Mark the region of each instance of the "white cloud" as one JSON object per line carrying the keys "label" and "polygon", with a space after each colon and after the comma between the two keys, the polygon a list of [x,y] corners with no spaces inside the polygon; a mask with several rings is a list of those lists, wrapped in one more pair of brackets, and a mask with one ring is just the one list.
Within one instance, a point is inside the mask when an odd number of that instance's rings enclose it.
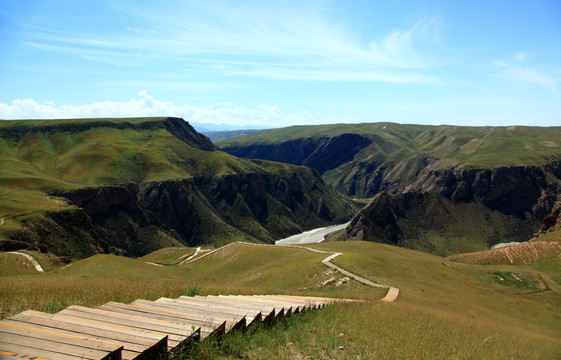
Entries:
{"label": "white cloud", "polygon": [[342,120],[324,117],[317,113],[306,111],[300,111],[292,113],[283,113],[278,106],[263,104],[256,108],[252,109],[237,107],[227,103],[215,104],[220,106],[199,107],[187,104],[177,105],[170,102],[156,99],[145,91],[140,91],[137,96],[125,102],[106,101],[79,105],[60,105],[50,102],[41,105],[32,99],[15,99],[10,104],[0,103],[0,119],[51,119],[74,118],[123,117],[176,116],[191,122],[235,125],[240,126],[246,125],[275,127],[302,124],[311,124],[337,122]]}
{"label": "white cloud", "polygon": [[[522,64],[516,65],[512,65],[508,62],[504,61],[495,61],[493,64],[497,70],[495,76],[499,78],[511,81],[519,81],[538,85],[555,92],[557,91],[557,85],[561,79],[554,70],[547,74],[546,71],[539,71],[529,67],[525,62],[522,68]],[[513,57],[520,62],[524,62],[528,59],[528,54],[524,52],[520,52]]]}
{"label": "white cloud", "polygon": [[112,4],[115,8],[143,23],[147,30],[129,26],[121,34],[113,34],[109,40],[104,34],[74,33],[41,28],[32,35],[33,40],[25,42],[27,46],[117,66],[159,66],[162,59],[177,62],[185,70],[232,76],[249,76],[277,79],[325,81],[358,81],[436,84],[435,76],[426,73],[430,62],[419,47],[431,34],[439,31],[439,20],[435,17],[420,20],[408,28],[387,30],[384,35],[363,39],[352,23],[346,23],[324,11],[325,4],[305,3],[274,5],[257,3],[219,2],[187,2],[168,4],[119,1]]}

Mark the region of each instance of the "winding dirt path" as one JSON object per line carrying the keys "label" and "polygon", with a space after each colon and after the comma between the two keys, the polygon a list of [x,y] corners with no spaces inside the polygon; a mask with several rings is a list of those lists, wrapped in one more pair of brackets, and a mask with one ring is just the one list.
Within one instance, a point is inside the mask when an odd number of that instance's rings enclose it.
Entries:
{"label": "winding dirt path", "polygon": [[8,253],[20,255],[25,257],[30,261],[31,261],[35,268],[38,272],[44,272],[43,268],[41,266],[36,260],[35,258],[34,258],[30,255],[24,253],[12,251],[13,252],[8,252]]}
{"label": "winding dirt path", "polygon": [[307,247],[294,245],[278,245],[260,244],[245,242],[233,242],[209,252],[197,258],[187,261],[183,261],[180,265],[193,262],[215,253],[223,249],[236,244],[256,246],[277,247],[304,249],[313,252],[323,254],[328,254],[329,256],[322,260],[323,264],[361,283],[372,287],[388,289],[386,296],[379,301],[385,302],[392,302],[396,300],[399,294],[399,289],[394,287],[373,282],[339,267],[331,262],[331,261],[338,256],[343,255],[343,253],[335,253],[323,251]]}

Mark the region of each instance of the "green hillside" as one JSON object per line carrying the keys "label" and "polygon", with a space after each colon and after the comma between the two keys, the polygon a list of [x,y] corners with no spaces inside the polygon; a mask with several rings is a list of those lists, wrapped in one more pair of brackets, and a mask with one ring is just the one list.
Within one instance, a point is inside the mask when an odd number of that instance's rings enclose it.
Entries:
{"label": "green hillside", "polygon": [[[466,168],[488,168],[510,166],[544,165],[561,160],[561,127],[531,127],[521,126],[499,127],[485,127],[409,125],[390,123],[373,123],[369,124],[345,124],[310,126],[298,126],[262,131],[256,134],[224,140],[217,143],[225,151],[241,157],[266,159],[310,166],[321,171],[328,182],[351,195],[373,196],[379,188],[374,185],[376,169],[381,182],[409,182],[417,176],[420,171],[426,168],[431,170],[446,169],[452,166]],[[362,139],[358,146],[348,147],[350,133]],[[341,157],[341,151],[350,153],[347,157]],[[344,138],[346,144],[339,144]]]}
{"label": "green hillside", "polygon": [[347,221],[358,208],[350,200],[332,190],[316,173],[303,167],[267,162],[240,159],[218,150],[210,140],[197,132],[184,120],[176,118],[134,118],[130,119],[95,119],[0,121],[0,216],[3,220],[0,230],[0,249],[30,248],[78,258],[109,251],[138,257],[161,247],[218,243],[245,240],[269,242],[310,228]]}
{"label": "green hillside", "polygon": [[472,265],[452,262],[440,257],[388,245],[364,242],[333,242],[312,246],[325,251],[342,252],[335,263],[368,279],[400,288],[400,295],[395,303],[385,304],[377,302],[384,294],[382,290],[373,289],[350,280],[338,285],[343,276],[333,273],[319,262],[325,256],[301,249],[234,245],[191,264],[160,267],[144,263],[140,260],[107,255],[101,255],[75,262],[69,267],[40,274],[15,272],[0,278],[0,291],[8,296],[0,298],[0,309],[4,317],[27,308],[55,312],[73,303],[94,307],[110,300],[128,302],[140,297],[151,299],[198,294],[239,294],[276,293],[357,298],[368,300],[365,304],[329,307],[325,310],[298,315],[266,329],[252,329],[247,333],[234,333],[221,344],[205,344],[193,358],[215,359],[252,358],[288,359],[301,357],[345,359],[352,358],[400,358],[555,359],[560,356],[561,312],[561,283],[558,270],[508,265]]}

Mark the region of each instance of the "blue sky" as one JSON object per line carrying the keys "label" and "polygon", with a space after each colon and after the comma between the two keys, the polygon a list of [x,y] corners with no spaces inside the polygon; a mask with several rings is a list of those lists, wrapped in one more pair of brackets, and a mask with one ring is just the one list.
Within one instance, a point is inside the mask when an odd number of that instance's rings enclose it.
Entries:
{"label": "blue sky", "polygon": [[561,126],[561,0],[385,1],[110,1],[0,0],[0,119],[132,116],[179,116],[193,122],[268,127],[301,124],[369,122],[386,121],[423,124]]}

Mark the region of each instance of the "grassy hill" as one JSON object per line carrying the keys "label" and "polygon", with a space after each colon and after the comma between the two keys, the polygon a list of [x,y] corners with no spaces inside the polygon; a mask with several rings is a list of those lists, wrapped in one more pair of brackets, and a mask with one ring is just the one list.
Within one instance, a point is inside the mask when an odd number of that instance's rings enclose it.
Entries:
{"label": "grassy hill", "polygon": [[0,230],[0,249],[12,249],[26,247],[79,258],[102,252],[112,252],[134,256],[143,255],[161,247],[247,240],[268,242],[311,228],[348,220],[356,210],[356,206],[348,199],[332,190],[316,173],[303,167],[260,161],[240,159],[218,150],[209,139],[198,133],[184,120],[176,118],[133,118],[129,119],[93,119],[0,121],[0,216],[3,220]]}
{"label": "grassy hill", "polygon": [[[310,126],[297,126],[261,131],[256,134],[224,140],[217,143],[224,151],[243,157],[273,160],[306,165],[320,170],[328,182],[343,191],[355,196],[372,196],[380,190],[376,185],[376,175],[387,182],[403,181],[415,176],[423,169],[428,168],[432,170],[445,169],[453,166],[465,168],[488,168],[510,166],[542,165],[561,161],[561,127],[529,127],[521,126],[499,127],[485,127],[409,125],[390,123],[372,123],[368,124],[345,124]],[[360,140],[357,146],[343,147],[339,143],[351,134]],[[351,156],[342,157],[337,149],[342,149]],[[289,152],[283,150],[291,148]]]}
{"label": "grassy hill", "polygon": [[73,303],[94,306],[110,301],[131,301],[139,297],[154,299],[164,296],[173,297],[183,294],[235,294],[278,293],[361,298],[370,302],[349,306],[333,306],[321,311],[292,317],[270,328],[252,330],[243,334],[233,334],[221,344],[203,344],[203,349],[190,358],[232,359],[241,357],[254,359],[329,358],[339,359],[358,358],[409,358],[430,359],[453,358],[502,359],[555,359],[560,357],[561,311],[561,282],[558,270],[514,265],[475,265],[452,262],[441,257],[388,245],[364,242],[332,242],[312,246],[325,251],[344,252],[333,262],[368,279],[400,288],[400,296],[395,303],[385,304],[374,301],[384,296],[383,291],[348,281],[338,285],[341,275],[332,273],[320,263],[323,255],[299,249],[234,245],[191,264],[160,267],[147,264],[141,260],[107,255],[101,255],[75,262],[69,267],[48,272],[23,274],[17,272],[0,277],[0,292],[8,295],[0,298],[0,308],[4,317],[30,307],[38,310],[57,311]]}

